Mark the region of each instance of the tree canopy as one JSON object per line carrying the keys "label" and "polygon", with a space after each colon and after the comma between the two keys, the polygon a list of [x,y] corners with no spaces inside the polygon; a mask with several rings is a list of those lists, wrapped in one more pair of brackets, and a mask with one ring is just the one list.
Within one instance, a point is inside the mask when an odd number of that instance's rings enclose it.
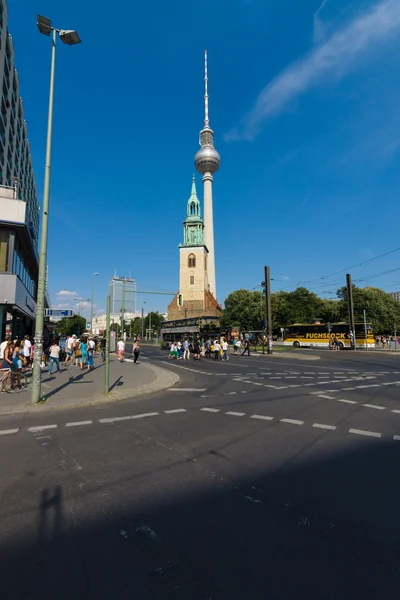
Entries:
{"label": "tree canopy", "polygon": [[86,319],[76,314],[71,317],[65,317],[58,321],[56,327],[56,331],[58,335],[72,335],[74,334],[78,336],[82,335],[86,330]]}
{"label": "tree canopy", "polygon": [[[349,321],[347,291],[346,287],[340,288],[337,292],[337,299],[324,299],[304,287],[299,287],[291,292],[279,291],[271,294],[271,308],[272,326],[274,334],[279,334],[281,328],[294,323],[309,323],[318,320],[325,322]],[[372,324],[373,330],[376,334],[393,334],[395,329],[400,332],[400,304],[387,293],[380,289],[371,287],[361,288],[353,287],[353,297],[355,320],[363,322],[363,310],[366,309],[367,321]],[[242,289],[233,292],[226,298],[222,321],[223,327],[239,326],[243,331],[259,330],[263,328],[263,321],[266,317],[266,311],[265,292]]]}

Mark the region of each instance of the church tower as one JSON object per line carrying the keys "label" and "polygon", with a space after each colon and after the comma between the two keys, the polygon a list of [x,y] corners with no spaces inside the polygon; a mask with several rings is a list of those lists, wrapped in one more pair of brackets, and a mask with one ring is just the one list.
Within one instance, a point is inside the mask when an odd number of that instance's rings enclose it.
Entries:
{"label": "church tower", "polygon": [[[179,291],[168,307],[168,320],[205,316],[221,316],[221,308],[210,291],[208,271],[208,250],[205,244],[204,235],[204,225],[201,215],[200,201],[197,196],[195,179],[193,175],[191,193],[187,203],[187,214],[183,223],[184,231],[184,242],[179,246],[180,258],[180,268]],[[179,298],[183,300],[179,304]]]}

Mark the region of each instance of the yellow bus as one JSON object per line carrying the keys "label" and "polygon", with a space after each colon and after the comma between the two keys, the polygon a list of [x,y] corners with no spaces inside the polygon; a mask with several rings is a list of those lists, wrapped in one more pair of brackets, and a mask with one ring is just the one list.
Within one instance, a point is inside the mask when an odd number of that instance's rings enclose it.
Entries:
{"label": "yellow bus", "polygon": [[[338,341],[340,349],[351,348],[351,343],[349,327],[349,323],[342,322],[336,323],[293,324],[285,328],[283,341],[284,345],[299,347],[306,347],[327,348],[331,346],[335,336]],[[371,324],[367,323],[365,328],[364,322],[356,322],[355,326],[356,348],[362,349],[375,347],[375,340]]]}

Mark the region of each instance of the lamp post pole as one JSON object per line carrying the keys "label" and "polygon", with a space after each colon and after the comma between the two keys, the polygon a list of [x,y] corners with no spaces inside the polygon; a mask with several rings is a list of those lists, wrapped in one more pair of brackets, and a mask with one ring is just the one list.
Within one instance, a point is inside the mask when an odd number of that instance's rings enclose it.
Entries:
{"label": "lamp post pole", "polygon": [[52,52],[50,76],[50,87],[47,134],[45,168],[42,216],[38,281],[35,332],[35,344],[34,359],[32,377],[32,388],[31,403],[36,405],[41,399],[41,367],[43,348],[44,311],[46,288],[46,277],[47,255],[49,203],[52,141],[52,133],[54,94],[56,48],[57,31],[54,29],[52,33]]}
{"label": "lamp post pole", "polygon": [[44,312],[46,289],[47,253],[50,186],[52,138],[54,94],[56,50],[57,33],[59,33],[62,42],[69,45],[80,44],[80,39],[76,31],[68,30],[59,30],[52,27],[50,20],[39,15],[37,23],[40,33],[52,37],[52,51],[51,58],[49,99],[47,133],[45,167],[43,201],[40,245],[39,254],[39,263],[35,331],[35,347],[32,377],[32,385],[31,402],[36,405],[41,399],[41,367],[43,347]]}
{"label": "lamp post pole", "polygon": [[141,333],[141,340],[143,340],[144,334],[144,310],[142,306],[142,316]]}
{"label": "lamp post pole", "polygon": [[90,324],[91,328],[90,330],[93,335],[93,326],[94,298],[94,293],[95,277],[99,274],[96,272],[92,274],[92,285],[91,304],[91,317]]}

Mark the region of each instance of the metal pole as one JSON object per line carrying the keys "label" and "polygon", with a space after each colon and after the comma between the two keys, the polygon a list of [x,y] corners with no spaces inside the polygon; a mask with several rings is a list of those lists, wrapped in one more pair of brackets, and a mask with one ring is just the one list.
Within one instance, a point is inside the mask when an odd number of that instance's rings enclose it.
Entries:
{"label": "metal pole", "polygon": [[152,339],[151,323],[151,307],[149,304],[150,309],[149,318],[149,323],[150,337],[151,335],[150,339]]}
{"label": "metal pole", "polygon": [[106,313],[106,351],[104,377],[104,395],[109,395],[109,376],[110,362],[109,358],[110,350],[110,295],[107,296]]}
{"label": "metal pole", "polygon": [[394,323],[394,338],[395,338],[394,343],[395,351],[397,348],[397,338],[396,323]]}
{"label": "metal pole", "polygon": [[91,328],[90,330],[92,334],[93,332],[93,316],[94,298],[94,281],[95,277],[96,276],[92,275],[92,286],[91,305],[91,319],[90,321]]}
{"label": "metal pole", "polygon": [[141,334],[141,338],[143,341],[144,333],[144,310],[142,306],[142,319]]}
{"label": "metal pole", "polygon": [[367,324],[366,311],[364,308],[363,311],[364,322],[365,334],[366,348],[368,351],[368,339]]}
{"label": "metal pole", "polygon": [[42,214],[39,267],[35,331],[35,347],[32,380],[32,389],[31,400],[32,404],[38,403],[41,399],[41,367],[43,348],[44,310],[46,290],[47,245],[48,239],[48,228],[50,185],[51,160],[54,93],[55,71],[56,47],[57,31],[53,29],[52,42],[52,55],[51,60],[50,83],[46,152]]}
{"label": "metal pole", "polygon": [[273,354],[272,345],[272,326],[271,303],[270,278],[270,267],[265,265],[265,279],[266,301],[266,308],[267,342],[268,346],[267,347],[267,354]]}
{"label": "metal pole", "polygon": [[125,279],[123,279],[122,284],[122,306],[121,311],[122,315],[121,318],[121,336],[123,340],[124,338],[124,322],[125,302]]}
{"label": "metal pole", "polygon": [[353,298],[352,283],[352,279],[350,274],[346,274],[346,283],[348,298],[349,322],[350,329],[351,345],[351,349],[355,351],[356,349],[355,329],[354,322],[354,311]]}

